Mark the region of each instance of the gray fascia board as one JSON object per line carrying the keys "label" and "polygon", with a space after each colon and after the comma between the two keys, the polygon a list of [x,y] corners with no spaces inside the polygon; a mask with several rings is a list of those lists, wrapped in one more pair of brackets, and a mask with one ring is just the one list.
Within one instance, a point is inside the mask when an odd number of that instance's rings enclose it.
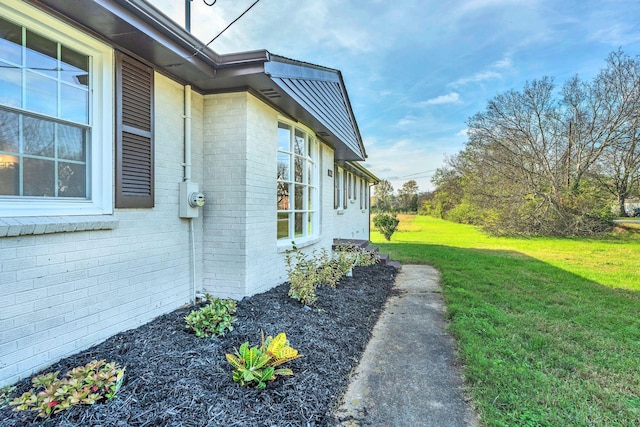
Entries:
{"label": "gray fascia board", "polygon": [[265,64],[265,73],[271,77],[276,78],[280,78],[329,81],[340,83],[339,76],[335,70],[322,69],[309,67],[299,64],[295,64],[288,62],[279,62],[280,57],[273,55],[271,55],[272,60],[266,63]]}

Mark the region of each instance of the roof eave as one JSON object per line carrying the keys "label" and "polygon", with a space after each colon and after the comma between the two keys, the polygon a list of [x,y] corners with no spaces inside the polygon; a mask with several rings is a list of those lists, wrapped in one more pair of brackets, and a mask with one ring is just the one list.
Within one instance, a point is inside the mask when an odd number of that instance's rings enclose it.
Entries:
{"label": "roof eave", "polygon": [[[334,148],[336,159],[344,161],[364,161],[366,155],[341,74],[338,70],[274,55],[265,50],[259,50],[221,55],[215,52],[151,4],[143,0],[24,0],[69,22],[82,27],[120,49],[127,51],[152,64],[185,84],[190,84],[203,93],[210,93],[235,90],[240,87],[251,88],[281,111],[312,128],[318,136]],[[345,100],[343,115],[348,116],[352,127],[352,141],[348,142],[338,135],[330,123],[318,116],[293,95],[281,89],[271,72],[275,69],[285,70],[287,77],[297,77],[293,69],[302,72],[302,77],[312,79],[333,79],[340,85],[341,93]]]}

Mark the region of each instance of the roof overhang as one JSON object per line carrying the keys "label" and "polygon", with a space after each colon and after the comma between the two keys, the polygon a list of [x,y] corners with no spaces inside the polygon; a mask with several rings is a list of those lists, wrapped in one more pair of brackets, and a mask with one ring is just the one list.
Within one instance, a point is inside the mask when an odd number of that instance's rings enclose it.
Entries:
{"label": "roof overhang", "polygon": [[23,0],[29,3],[57,14],[64,20],[82,27],[120,49],[125,50],[148,62],[156,68],[205,94],[243,90],[251,90],[284,114],[306,125],[335,150],[336,159],[346,161],[363,161],[367,156],[340,71],[270,54],[264,50],[221,55],[210,49],[170,18],[144,0]]}

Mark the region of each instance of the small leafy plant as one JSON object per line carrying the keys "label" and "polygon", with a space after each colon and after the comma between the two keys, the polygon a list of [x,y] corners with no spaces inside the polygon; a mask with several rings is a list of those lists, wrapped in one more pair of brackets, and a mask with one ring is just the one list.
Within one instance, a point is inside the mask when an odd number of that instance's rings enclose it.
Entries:
{"label": "small leafy plant", "polygon": [[38,411],[38,416],[46,418],[67,409],[71,406],[81,404],[91,405],[103,399],[110,400],[114,398],[121,387],[125,370],[112,361],[108,363],[104,360],[94,360],[85,365],[77,367],[67,372],[62,379],[58,379],[59,372],[53,372],[37,376],[32,379],[33,388],[13,400],[8,404],[15,406],[14,411],[29,410]]}
{"label": "small leafy plant", "polygon": [[8,405],[11,400],[11,395],[15,390],[18,387],[14,386],[7,386],[0,388],[0,409],[1,409]]}
{"label": "small leafy plant", "polygon": [[191,311],[189,315],[185,317],[186,323],[186,328],[193,330],[197,337],[203,337],[222,336],[228,331],[233,330],[232,322],[234,321],[233,315],[236,310],[236,300],[213,298],[207,294],[206,299],[210,302],[205,306],[198,310]]}
{"label": "small leafy plant", "polygon": [[374,225],[378,230],[384,236],[387,241],[390,241],[391,237],[397,229],[400,221],[395,213],[378,213],[373,219]]}
{"label": "small leafy plant", "polygon": [[274,337],[268,336],[266,341],[262,333],[262,344],[259,346],[250,347],[248,342],[243,343],[233,354],[226,353],[226,359],[234,368],[232,376],[234,382],[238,382],[243,386],[255,386],[256,389],[265,389],[267,381],[275,380],[278,375],[293,375],[293,371],[288,368],[276,368],[279,366],[291,360],[301,357],[297,350],[290,346],[285,333],[283,332]]}

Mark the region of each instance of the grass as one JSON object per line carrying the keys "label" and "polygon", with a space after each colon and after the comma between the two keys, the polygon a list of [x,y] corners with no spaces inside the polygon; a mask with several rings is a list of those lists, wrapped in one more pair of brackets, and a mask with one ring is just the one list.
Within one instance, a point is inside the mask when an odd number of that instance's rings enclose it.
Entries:
{"label": "grass", "polygon": [[401,216],[400,228],[389,244],[375,231],[371,239],[393,258],[405,263],[431,264],[441,272],[451,331],[458,338],[459,352],[470,394],[485,426],[640,426],[640,238],[640,232],[632,229],[599,239],[515,238],[495,238],[484,234],[475,227],[455,224],[427,217]]}

